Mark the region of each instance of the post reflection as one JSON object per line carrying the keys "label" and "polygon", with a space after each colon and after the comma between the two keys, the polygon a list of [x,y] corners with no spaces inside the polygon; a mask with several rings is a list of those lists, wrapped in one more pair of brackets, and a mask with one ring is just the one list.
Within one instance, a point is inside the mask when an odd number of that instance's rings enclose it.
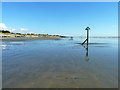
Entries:
{"label": "post reflection", "polygon": [[85,60],[88,62],[90,59],[88,56],[88,45],[87,43],[86,52],[86,56]]}

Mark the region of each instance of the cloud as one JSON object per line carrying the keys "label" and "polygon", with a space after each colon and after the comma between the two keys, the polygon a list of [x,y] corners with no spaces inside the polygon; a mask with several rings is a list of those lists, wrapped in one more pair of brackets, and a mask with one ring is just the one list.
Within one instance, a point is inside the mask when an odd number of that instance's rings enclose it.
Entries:
{"label": "cloud", "polygon": [[16,29],[14,28],[8,28],[4,23],[0,23],[0,30],[9,30],[7,31],[14,32],[25,33],[30,30],[27,29],[25,28]]}
{"label": "cloud", "polygon": [[21,31],[28,31],[28,29],[22,28],[18,29]]}
{"label": "cloud", "polygon": [[11,32],[17,31],[17,29],[9,29],[10,33]]}
{"label": "cloud", "polygon": [[35,32],[28,32],[30,34]]}
{"label": "cloud", "polygon": [[0,23],[0,30],[8,30],[7,26],[3,23]]}

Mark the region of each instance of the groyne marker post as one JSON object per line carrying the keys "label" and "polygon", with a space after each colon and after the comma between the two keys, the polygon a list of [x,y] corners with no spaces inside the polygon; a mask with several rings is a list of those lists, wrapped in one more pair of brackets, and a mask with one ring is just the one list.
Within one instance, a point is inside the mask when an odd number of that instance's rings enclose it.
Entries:
{"label": "groyne marker post", "polygon": [[88,27],[84,30],[87,30],[87,44],[88,46],[89,36],[89,32],[90,28]]}
{"label": "groyne marker post", "polygon": [[87,40],[87,46],[88,44],[89,36],[89,32],[90,28],[88,27],[84,30],[87,30],[87,39],[80,45],[83,45]]}

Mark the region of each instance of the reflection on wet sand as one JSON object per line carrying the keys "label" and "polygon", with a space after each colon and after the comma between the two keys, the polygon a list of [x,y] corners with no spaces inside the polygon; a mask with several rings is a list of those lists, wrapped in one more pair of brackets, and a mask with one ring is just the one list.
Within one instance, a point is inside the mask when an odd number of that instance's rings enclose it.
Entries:
{"label": "reflection on wet sand", "polygon": [[87,43],[86,52],[86,60],[87,62],[91,59],[88,57],[88,45]]}
{"label": "reflection on wet sand", "polygon": [[88,44],[85,46],[84,44],[85,52],[86,50],[85,60],[88,62],[90,59],[88,55]]}

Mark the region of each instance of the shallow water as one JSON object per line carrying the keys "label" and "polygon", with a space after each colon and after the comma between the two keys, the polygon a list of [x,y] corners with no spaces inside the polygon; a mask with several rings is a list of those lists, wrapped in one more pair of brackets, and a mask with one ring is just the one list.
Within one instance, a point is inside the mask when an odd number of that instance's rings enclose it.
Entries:
{"label": "shallow water", "polygon": [[73,38],[73,40],[66,38],[68,39],[54,40],[36,40],[20,41],[2,42],[3,54],[2,53],[3,58],[2,62],[3,82],[3,88],[117,88],[118,86],[118,47],[117,43],[118,39],[116,38],[92,38],[91,37],[90,42],[95,43],[108,43],[106,44],[99,44],[89,45],[88,48],[88,56],[86,56],[87,54],[86,45],[85,47],[75,43],[80,43],[84,41],[84,38]]}

